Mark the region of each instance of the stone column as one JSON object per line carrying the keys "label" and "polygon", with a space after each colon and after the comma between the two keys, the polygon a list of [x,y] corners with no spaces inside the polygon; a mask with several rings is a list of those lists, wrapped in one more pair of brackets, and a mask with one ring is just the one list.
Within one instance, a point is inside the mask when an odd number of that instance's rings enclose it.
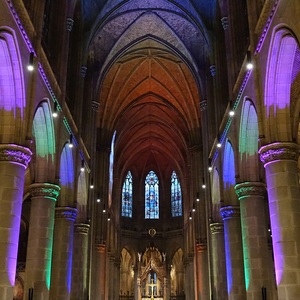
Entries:
{"label": "stone column", "polygon": [[96,257],[93,259],[94,265],[91,266],[92,270],[92,276],[91,278],[92,282],[91,299],[96,300],[103,300],[105,299],[105,295],[106,275],[107,277],[106,270],[106,248],[105,244],[97,244],[94,249],[94,253]]}
{"label": "stone column", "polygon": [[71,293],[72,260],[73,248],[74,222],[76,218],[77,212],[77,208],[67,207],[57,207],[55,210],[54,245],[53,243],[53,259],[51,277],[50,300],[69,300]]}
{"label": "stone column", "polygon": [[198,296],[197,299],[202,300],[208,300],[209,298],[209,288],[208,267],[208,263],[207,246],[204,242],[200,244],[196,244],[196,265],[197,283],[195,287],[196,288],[196,292]]}
{"label": "stone column", "polygon": [[260,298],[262,294],[262,288],[266,288],[267,295],[267,299],[272,299],[272,275],[274,270],[270,269],[268,244],[267,237],[267,224],[265,218],[264,198],[266,191],[265,184],[258,182],[244,182],[235,186],[236,193],[240,202],[241,218],[244,264],[247,300],[255,300]]}
{"label": "stone column", "polygon": [[135,295],[135,299],[140,300],[142,299],[142,297],[141,284],[140,277],[138,277],[136,283],[136,290],[135,288],[136,292]]}
{"label": "stone column", "polygon": [[72,281],[71,300],[86,300],[88,295],[87,275],[88,265],[89,233],[90,225],[83,223],[79,223],[74,225],[74,239],[73,254]]}
{"label": "stone column", "polygon": [[224,300],[228,300],[227,291],[226,266],[225,246],[224,241],[224,223],[210,223],[211,239],[211,247],[212,251],[211,255],[212,257],[212,287],[213,299]]}
{"label": "stone column", "polygon": [[49,298],[52,256],[53,236],[54,225],[55,203],[60,191],[60,187],[56,185],[48,183],[35,183],[30,186],[31,199],[30,222],[28,240],[26,264],[26,273],[25,296],[26,300],[28,296],[28,289],[33,287],[33,299],[48,300]]}
{"label": "stone column", "polygon": [[17,258],[19,235],[23,194],[24,188],[25,171],[30,161],[32,153],[29,149],[21,146],[10,144],[2,144],[0,147],[0,213],[0,294],[2,299],[13,299],[13,288],[15,284]]}
{"label": "stone column", "polygon": [[227,291],[229,300],[245,300],[246,298],[245,286],[244,273],[243,254],[242,245],[241,230],[240,215],[240,210],[239,206],[227,206],[220,209],[221,215],[224,221],[224,228],[225,248],[226,260],[227,282]]}
{"label": "stone column", "polygon": [[278,300],[291,299],[298,299],[300,294],[300,216],[300,204],[299,171],[297,166],[299,155],[299,145],[292,143],[274,143],[262,147],[259,151],[261,161],[263,162],[266,172],[266,178],[268,195],[273,247],[278,295]]}
{"label": "stone column", "polygon": [[168,291],[168,281],[166,277],[163,279],[163,299],[165,300],[170,299],[167,297]]}

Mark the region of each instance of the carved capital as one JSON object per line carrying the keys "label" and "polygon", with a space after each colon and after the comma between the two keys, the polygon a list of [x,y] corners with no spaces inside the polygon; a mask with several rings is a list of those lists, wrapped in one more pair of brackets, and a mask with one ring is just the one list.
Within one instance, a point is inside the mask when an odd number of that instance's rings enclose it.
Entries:
{"label": "carved capital", "polygon": [[105,244],[97,244],[96,247],[98,253],[105,253],[105,248],[106,248]]}
{"label": "carved capital", "polygon": [[212,223],[211,222],[210,227],[211,234],[216,234],[225,232],[224,231],[224,224],[222,223]]}
{"label": "carved capital", "polygon": [[85,223],[78,223],[74,225],[74,232],[80,234],[84,235],[88,235],[90,229],[90,225]]}
{"label": "carved capital", "polygon": [[240,218],[240,207],[238,206],[225,206],[227,207],[222,207],[220,210],[221,215],[224,221],[225,220],[235,218]]}
{"label": "carved capital", "polygon": [[33,183],[35,184],[31,184],[29,188],[30,189],[30,193],[32,197],[40,197],[53,199],[55,202],[58,197],[60,192],[60,188],[58,185],[47,183]]}
{"label": "carved capital", "polygon": [[32,152],[27,148],[25,147],[13,144],[1,144],[0,147],[0,161],[4,161],[22,164],[26,169],[31,159]]}
{"label": "carved capital", "polygon": [[299,157],[299,147],[297,144],[293,143],[283,143],[277,142],[279,143],[274,143],[261,147],[259,151],[260,159],[264,164],[265,166],[269,163],[276,161],[285,160],[291,160],[297,162]]}
{"label": "carved capital", "polygon": [[246,197],[253,196],[259,196],[263,197],[264,196],[266,191],[266,187],[264,183],[258,182],[243,182],[245,183],[236,184],[235,187],[235,191],[237,195],[239,200],[241,200]]}
{"label": "carved capital", "polygon": [[81,66],[81,74],[83,78],[86,76],[87,71],[87,67],[85,66]]}
{"label": "carved capital", "polygon": [[99,110],[99,108],[100,104],[96,101],[92,101],[92,110],[96,112],[100,111]]}
{"label": "carved capital", "polygon": [[67,31],[71,32],[73,27],[74,21],[72,18],[68,17],[66,20],[66,27]]}
{"label": "carved capital", "polygon": [[222,18],[221,19],[221,23],[224,31],[228,29],[229,24],[228,17],[226,16]]}
{"label": "carved capital", "polygon": [[207,244],[202,243],[198,243],[197,245],[196,243],[196,251],[199,253],[201,253],[207,250]]}
{"label": "carved capital", "polygon": [[214,64],[213,63],[210,67],[210,72],[212,77],[214,77],[216,74],[216,65]]}
{"label": "carved capital", "polygon": [[75,221],[77,214],[77,209],[72,207],[59,207],[55,208],[55,218],[58,219],[64,219],[72,221]]}

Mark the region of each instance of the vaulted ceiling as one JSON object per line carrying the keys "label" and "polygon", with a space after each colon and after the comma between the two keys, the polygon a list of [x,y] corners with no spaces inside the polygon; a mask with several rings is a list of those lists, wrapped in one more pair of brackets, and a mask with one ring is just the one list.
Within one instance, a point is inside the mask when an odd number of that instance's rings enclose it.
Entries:
{"label": "vaulted ceiling", "polygon": [[209,49],[208,37],[195,8],[187,1],[183,1],[184,5],[179,5],[174,1],[112,1],[104,7],[90,34],[89,52],[94,62],[95,93],[100,105],[100,109],[97,118],[97,127],[109,136],[102,137],[109,140],[116,130],[115,153],[115,158],[119,171],[123,175],[129,169],[134,169],[140,176],[151,169],[162,172],[176,170],[183,177],[188,163],[188,152],[192,146],[201,144],[201,123],[199,103],[202,97],[202,87],[204,83],[204,70],[207,66]]}

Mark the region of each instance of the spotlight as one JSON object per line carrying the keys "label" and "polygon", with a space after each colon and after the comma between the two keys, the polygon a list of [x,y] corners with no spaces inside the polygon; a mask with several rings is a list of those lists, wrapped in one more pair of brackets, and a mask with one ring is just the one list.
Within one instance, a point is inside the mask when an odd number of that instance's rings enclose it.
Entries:
{"label": "spotlight", "polygon": [[97,197],[97,201],[96,199],[97,203],[100,203],[101,199],[100,198],[100,194],[98,192]]}
{"label": "spotlight", "polygon": [[208,169],[209,172],[213,171],[212,170],[212,166],[209,166]]}
{"label": "spotlight", "polygon": [[195,204],[194,205],[193,203],[192,212],[195,212],[196,211]]}
{"label": "spotlight", "polygon": [[29,62],[27,66],[28,71],[32,72],[34,69],[34,63],[33,65],[34,59],[34,53],[32,52],[30,53]]}
{"label": "spotlight", "polygon": [[108,219],[106,220],[110,221],[111,219],[110,218],[110,214],[108,212]]}
{"label": "spotlight", "polygon": [[69,144],[69,148],[73,148],[73,137],[71,133],[70,135]]}
{"label": "spotlight", "polygon": [[229,116],[232,117],[235,115],[235,112],[232,108],[229,112]]}
{"label": "spotlight", "polygon": [[248,70],[252,70],[253,68],[253,63],[251,57],[251,52],[249,51],[247,51],[247,64],[246,66]]}
{"label": "spotlight", "polygon": [[82,160],[81,165],[80,171],[83,172],[84,172],[85,168],[84,167],[84,160]]}
{"label": "spotlight", "polygon": [[217,148],[221,148],[222,146],[221,142],[219,141],[217,144]]}
{"label": "spotlight", "polygon": [[90,189],[94,189],[93,179],[91,179],[90,185]]}
{"label": "spotlight", "polygon": [[54,109],[52,115],[55,119],[58,115],[57,102],[55,102],[54,105]]}
{"label": "spotlight", "polygon": [[190,211],[189,219],[192,220],[192,213]]}
{"label": "spotlight", "polygon": [[197,192],[196,195],[196,201],[199,202],[200,200],[199,196],[199,192]]}
{"label": "spotlight", "polygon": [[103,213],[105,213],[106,212],[106,208],[104,203],[103,208]]}

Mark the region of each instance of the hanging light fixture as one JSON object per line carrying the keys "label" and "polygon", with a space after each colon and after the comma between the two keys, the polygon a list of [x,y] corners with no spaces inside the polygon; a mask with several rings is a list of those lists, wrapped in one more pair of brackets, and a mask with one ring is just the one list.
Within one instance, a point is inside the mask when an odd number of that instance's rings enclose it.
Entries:
{"label": "hanging light fixture", "polygon": [[103,213],[107,212],[106,211],[106,207],[104,202],[103,207]]}
{"label": "hanging light fixture", "polygon": [[81,166],[80,171],[83,172],[84,172],[85,168],[84,167],[84,160],[81,161]]}
{"label": "hanging light fixture", "polygon": [[251,56],[251,52],[249,51],[248,50],[246,54],[247,56],[247,64],[246,66],[247,70],[252,70],[253,68],[253,64]]}
{"label": "hanging light fixture", "polygon": [[192,220],[192,212],[190,212],[189,216],[189,220]]}
{"label": "hanging light fixture", "polygon": [[69,144],[69,148],[73,148],[74,144],[73,146],[73,136],[74,135],[70,134]]}
{"label": "hanging light fixture", "polygon": [[100,203],[101,199],[100,198],[100,193],[97,193],[97,201],[96,199],[97,203]]}
{"label": "hanging light fixture", "polygon": [[93,179],[92,177],[90,184],[90,189],[94,189]]}
{"label": "hanging light fixture", "polygon": [[200,200],[199,196],[199,192],[197,192],[196,195],[196,201],[199,202]]}
{"label": "hanging light fixture", "polygon": [[55,119],[58,115],[58,113],[57,102],[54,102],[54,108],[52,114],[52,115]]}
{"label": "hanging light fixture", "polygon": [[34,53],[32,52],[30,52],[29,62],[27,66],[28,71],[32,72],[34,69],[34,63],[33,65],[34,61]]}

